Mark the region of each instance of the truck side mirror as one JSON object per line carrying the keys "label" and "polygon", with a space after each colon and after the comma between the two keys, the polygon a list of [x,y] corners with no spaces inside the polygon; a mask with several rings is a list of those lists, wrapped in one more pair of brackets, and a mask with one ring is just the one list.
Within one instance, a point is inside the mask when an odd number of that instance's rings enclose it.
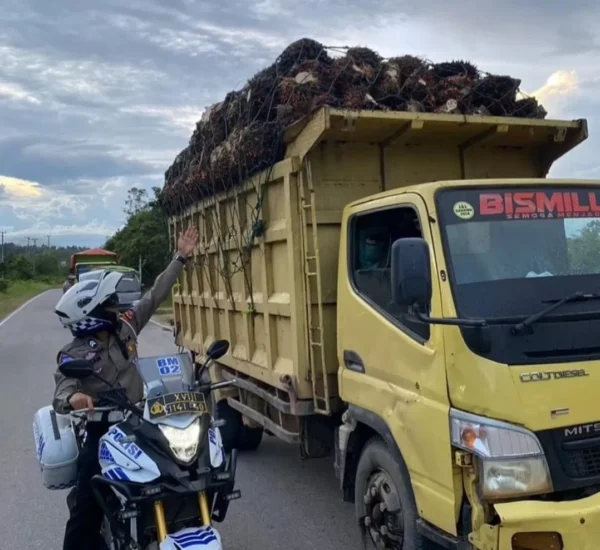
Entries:
{"label": "truck side mirror", "polygon": [[427,242],[421,238],[403,238],[395,241],[392,246],[391,259],[391,273],[392,295],[394,302],[399,305],[410,307],[417,304],[421,313],[429,312],[432,295],[432,280],[429,249]]}

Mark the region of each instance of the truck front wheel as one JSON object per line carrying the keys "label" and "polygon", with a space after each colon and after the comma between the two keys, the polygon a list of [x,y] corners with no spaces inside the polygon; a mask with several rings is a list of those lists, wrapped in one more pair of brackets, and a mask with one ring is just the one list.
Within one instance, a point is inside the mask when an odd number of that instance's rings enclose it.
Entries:
{"label": "truck front wheel", "polygon": [[407,477],[402,470],[384,442],[378,438],[373,438],[364,446],[357,468],[355,482],[355,509],[357,519],[367,546],[372,548],[398,550],[423,550],[425,542],[416,530],[417,511]]}
{"label": "truck front wheel", "polygon": [[220,400],[216,406],[216,417],[225,420],[225,425],[220,428],[224,448],[229,453],[234,447],[240,451],[254,451],[258,449],[262,440],[263,432],[263,428],[251,428],[244,425],[241,413],[231,407],[226,400]]}

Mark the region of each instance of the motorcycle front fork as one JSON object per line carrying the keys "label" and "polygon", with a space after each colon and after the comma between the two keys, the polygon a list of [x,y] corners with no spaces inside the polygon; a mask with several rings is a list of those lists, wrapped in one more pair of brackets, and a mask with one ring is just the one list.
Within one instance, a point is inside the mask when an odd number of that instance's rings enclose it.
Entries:
{"label": "motorcycle front fork", "polygon": [[[158,540],[161,542],[165,540],[168,534],[163,502],[159,500],[154,503],[154,512],[156,524]],[[207,496],[205,491],[198,493],[198,498],[200,514],[203,526],[211,526],[211,520]]]}

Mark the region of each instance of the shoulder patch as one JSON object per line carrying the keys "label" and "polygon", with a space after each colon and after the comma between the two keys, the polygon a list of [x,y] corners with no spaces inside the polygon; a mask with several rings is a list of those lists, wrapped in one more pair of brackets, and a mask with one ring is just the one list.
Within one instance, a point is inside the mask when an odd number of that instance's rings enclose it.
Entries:
{"label": "shoulder patch", "polygon": [[87,345],[92,349],[97,349],[98,347],[98,343],[97,341],[93,339],[89,339],[87,342]]}

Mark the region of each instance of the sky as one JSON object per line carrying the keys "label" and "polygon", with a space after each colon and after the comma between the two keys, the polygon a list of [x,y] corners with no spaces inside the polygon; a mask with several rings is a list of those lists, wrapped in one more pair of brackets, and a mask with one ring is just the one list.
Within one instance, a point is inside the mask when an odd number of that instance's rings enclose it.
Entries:
{"label": "sky", "polygon": [[596,154],[600,141],[600,19],[600,3],[590,0],[502,0],[377,0],[219,0],[102,0],[0,0],[0,228],[8,241],[26,243],[26,237],[51,238],[53,244],[101,245],[124,221],[123,204],[128,188],[162,186],[166,169],[187,142],[204,109],[223,98],[228,91],[241,88],[249,77],[272,62],[289,43],[305,36],[331,46],[368,46],[386,57],[407,54],[423,56],[436,62],[454,59],[469,59],[484,71],[522,78],[522,90],[541,99],[551,118],[589,119],[590,139],[554,165],[550,176],[600,178],[600,159]]}

